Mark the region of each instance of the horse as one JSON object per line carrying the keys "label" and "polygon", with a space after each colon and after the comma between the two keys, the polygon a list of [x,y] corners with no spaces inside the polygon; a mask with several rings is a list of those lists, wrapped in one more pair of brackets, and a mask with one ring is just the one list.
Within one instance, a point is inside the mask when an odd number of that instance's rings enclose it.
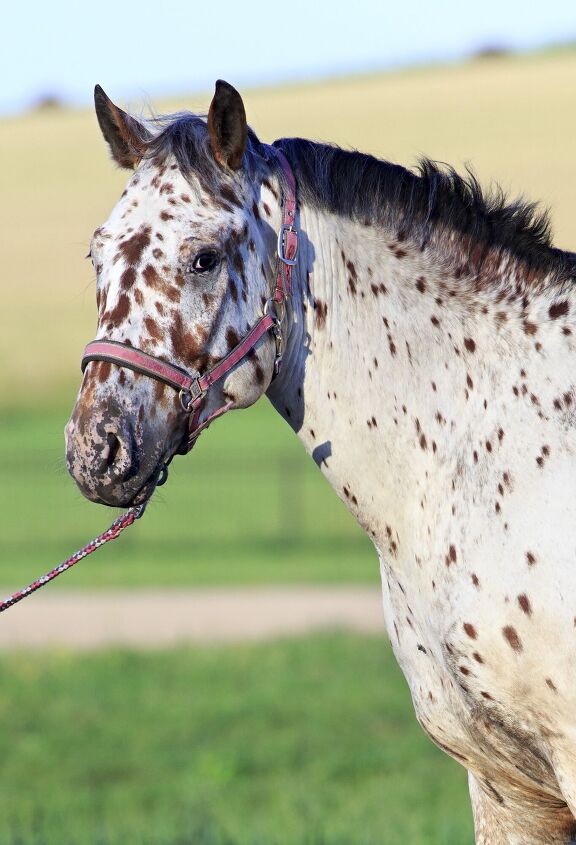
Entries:
{"label": "horse", "polygon": [[96,117],[115,163],[134,172],[108,220],[94,232],[89,253],[97,276],[98,338],[85,349],[83,382],[66,431],[66,464],[81,492],[90,500],[114,507],[147,502],[175,454],[189,450],[204,427],[225,412],[249,407],[265,393],[374,544],[380,563],[385,625],[398,662],[408,682],[417,719],[432,741],[467,769],[477,845],[562,845],[576,840],[576,688],[573,682],[576,665],[576,255],[553,248],[547,215],[525,200],[509,201],[498,189],[484,193],[475,177],[425,159],[412,170],[357,152],[294,137],[263,144],[248,126],[242,97],[230,84],[219,80],[206,117],[186,112],[146,121],[127,114],[95,88]]}

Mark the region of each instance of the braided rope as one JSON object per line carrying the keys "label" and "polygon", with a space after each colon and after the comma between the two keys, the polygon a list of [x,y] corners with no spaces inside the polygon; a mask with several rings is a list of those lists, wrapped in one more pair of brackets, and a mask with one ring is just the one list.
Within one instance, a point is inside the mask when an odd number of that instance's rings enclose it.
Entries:
{"label": "braided rope", "polygon": [[115,539],[127,528],[143,515],[145,508],[145,504],[131,508],[115,520],[109,528],[76,552],[70,557],[45,575],[31,583],[31,584],[0,602],[0,614],[21,600],[51,581],[105,544]]}

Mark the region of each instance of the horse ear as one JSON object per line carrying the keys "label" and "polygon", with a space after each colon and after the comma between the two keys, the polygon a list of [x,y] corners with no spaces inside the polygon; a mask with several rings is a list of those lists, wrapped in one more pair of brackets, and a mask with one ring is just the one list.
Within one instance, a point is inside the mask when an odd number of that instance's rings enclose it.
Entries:
{"label": "horse ear", "polygon": [[240,169],[247,142],[247,125],[245,109],[241,96],[235,88],[223,80],[217,80],[215,88],[215,93],[209,108],[208,119],[208,128],[211,146],[216,161],[220,164],[235,170]]}
{"label": "horse ear", "polygon": [[137,166],[144,154],[146,145],[151,136],[143,125],[114,104],[99,85],[95,85],[94,93],[95,109],[99,125],[103,135],[109,146],[113,160],[122,168],[133,169]]}

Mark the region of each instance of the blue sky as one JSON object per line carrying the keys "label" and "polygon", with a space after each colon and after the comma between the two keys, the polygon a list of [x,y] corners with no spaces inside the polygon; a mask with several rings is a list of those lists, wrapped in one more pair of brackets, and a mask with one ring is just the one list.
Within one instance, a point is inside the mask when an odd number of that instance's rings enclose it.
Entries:
{"label": "blue sky", "polygon": [[549,0],[545,3],[516,0],[487,0],[473,4],[459,0],[404,0],[340,0],[241,0],[175,2],[171,0],[129,2],[101,0],[89,5],[73,0],[53,0],[47,3],[11,3],[3,16],[0,61],[0,112],[6,113],[26,107],[45,94],[55,94],[74,104],[89,104],[94,83],[99,82],[116,98],[138,102],[147,98],[209,89],[219,76],[241,87],[390,67],[433,60],[458,58],[487,45],[500,44],[519,49],[576,39],[576,2],[572,0]]}

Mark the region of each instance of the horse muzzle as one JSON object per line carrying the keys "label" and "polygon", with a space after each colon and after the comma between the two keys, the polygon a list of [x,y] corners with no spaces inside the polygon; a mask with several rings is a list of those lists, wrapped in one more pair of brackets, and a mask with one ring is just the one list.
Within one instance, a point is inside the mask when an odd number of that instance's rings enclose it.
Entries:
{"label": "horse muzzle", "polygon": [[66,427],[66,466],[83,495],[95,503],[118,507],[140,504],[149,498],[162,474],[165,463],[159,449],[160,445],[151,432],[136,431],[127,418],[106,417],[94,412],[89,414],[75,412]]}

